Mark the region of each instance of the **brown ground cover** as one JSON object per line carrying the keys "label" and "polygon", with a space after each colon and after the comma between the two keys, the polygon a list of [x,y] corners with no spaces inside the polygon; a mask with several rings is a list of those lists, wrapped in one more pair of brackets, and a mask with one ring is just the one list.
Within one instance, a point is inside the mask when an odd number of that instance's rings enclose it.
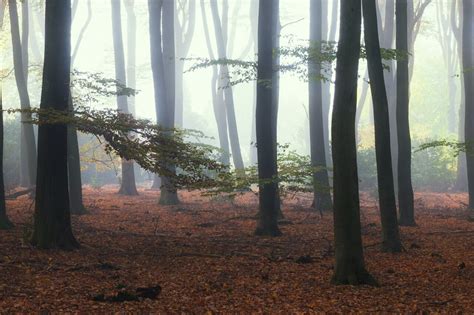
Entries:
{"label": "brown ground cover", "polygon": [[[161,313],[239,313],[261,312],[265,313],[364,312],[416,312],[429,311],[447,313],[457,312],[474,313],[474,223],[468,221],[464,204],[468,197],[464,194],[420,193],[416,195],[417,227],[402,228],[402,237],[406,251],[395,255],[380,252],[380,224],[375,200],[366,194],[362,194],[362,221],[366,260],[369,271],[379,280],[381,287],[331,286],[330,279],[334,262],[332,215],[309,212],[310,195],[302,196],[284,201],[285,224],[281,226],[284,236],[276,238],[253,237],[257,198],[250,193],[237,198],[234,203],[201,197],[198,193],[183,192],[180,196],[184,203],[178,206],[159,206],[157,202],[158,192],[140,190],[140,197],[122,197],[115,194],[115,186],[99,190],[85,189],[85,202],[90,214],[73,218],[74,231],[82,246],[80,250],[69,252],[33,249],[24,240],[31,229],[32,215],[31,200],[25,196],[8,202],[9,215],[16,226],[13,230],[0,232],[0,312],[118,312],[125,311]],[[135,292],[135,288],[158,285],[162,288],[158,298],[127,302],[94,302],[96,295],[115,296],[120,292]]]}

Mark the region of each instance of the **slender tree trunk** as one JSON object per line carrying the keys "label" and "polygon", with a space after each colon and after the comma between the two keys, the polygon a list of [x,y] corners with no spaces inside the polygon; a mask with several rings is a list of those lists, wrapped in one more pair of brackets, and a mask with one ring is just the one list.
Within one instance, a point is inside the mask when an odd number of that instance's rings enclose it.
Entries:
{"label": "slender tree trunk", "polygon": [[[234,165],[237,171],[243,172],[244,166],[240,148],[240,144],[235,113],[234,103],[233,90],[229,83],[229,73],[227,65],[221,65],[220,70],[220,75],[222,80],[222,84],[224,88],[224,96],[226,108],[228,129],[229,133],[230,143]],[[222,24],[219,16],[219,12],[217,4],[217,0],[211,0],[211,9],[215,30],[218,55],[218,59],[227,59],[225,34],[227,34],[226,28],[224,25],[227,23],[225,18],[222,19]]]}
{"label": "slender tree trunk", "polygon": [[355,120],[357,97],[357,79],[360,49],[361,21],[361,0],[356,0],[341,1],[340,35],[336,71],[336,86],[332,122],[332,137],[334,173],[334,220],[335,254],[336,262],[332,282],[336,284],[349,284],[353,285],[368,284],[376,284],[375,280],[366,270],[364,260],[361,235],[360,214],[355,133]]}
{"label": "slender tree trunk", "polygon": [[[176,11],[176,19],[175,23],[176,27],[176,37],[177,41],[176,43],[178,58],[176,61],[176,102],[175,123],[177,127],[184,127],[184,78],[183,74],[185,61],[180,59],[187,57],[193,37],[195,28],[196,14],[196,0],[186,0],[180,7],[177,2],[176,5],[181,9]],[[181,12],[181,21],[179,18]]]}
{"label": "slender tree trunk", "polygon": [[[9,0],[9,8],[11,28],[14,66],[14,71],[22,109],[25,110],[30,110],[30,100],[28,91],[27,80],[25,76],[25,66],[23,62],[24,55],[22,51],[28,47],[22,47],[20,37],[18,13],[16,0]],[[32,124],[22,123],[31,120],[31,114],[26,112],[21,114],[21,118],[22,124],[21,128],[20,151],[20,178],[20,185],[27,187],[31,186],[35,182],[36,174],[36,145],[34,132]]]}
{"label": "slender tree trunk", "polygon": [[[118,81],[125,85],[127,84],[124,50],[122,34],[121,11],[121,7],[120,0],[111,0],[112,10],[112,21],[113,37],[115,60],[115,74]],[[139,194],[136,187],[133,161],[122,159],[122,173],[121,184],[119,194],[131,196]],[[117,95],[117,100],[118,110],[124,113],[129,113],[127,96]]]}
{"label": "slender tree trunk", "polygon": [[401,252],[402,246],[399,233],[392,167],[391,158],[390,135],[388,103],[383,74],[383,69],[377,24],[376,8],[376,4],[375,0],[363,0],[364,31],[368,66],[373,103],[375,135],[375,140],[379,201],[383,237],[382,250],[390,252]]}
{"label": "slender tree trunk", "polygon": [[[125,0],[124,2],[127,15],[127,85],[129,88],[136,89],[136,50],[137,46],[136,44],[137,26],[136,15],[134,10],[134,6],[135,0]],[[129,111],[132,115],[136,115],[135,100],[135,96],[131,95],[128,99],[128,103]]]}
{"label": "slender tree trunk", "polygon": [[[230,157],[229,142],[227,122],[224,101],[222,91],[219,87],[219,74],[217,65],[213,65],[212,68],[211,91],[214,114],[216,122],[219,139],[220,148],[222,151],[220,160],[223,164],[228,165],[230,164]],[[204,0],[201,0],[201,12],[204,29],[204,33],[210,60],[214,60],[215,56],[212,47],[206,12]]]}
{"label": "slender tree trunk", "polygon": [[[256,101],[257,81],[253,82],[252,97],[252,109],[251,116],[252,114],[251,137],[249,155],[249,160],[251,165],[256,165],[258,160],[257,156],[256,137]],[[259,1],[251,1],[250,10],[249,14],[251,21],[251,27],[252,35],[254,50],[254,56],[257,56],[258,52],[258,11]]]}
{"label": "slender tree trunk", "polygon": [[276,149],[274,137],[273,113],[274,109],[272,88],[268,87],[268,82],[272,82],[274,61],[275,56],[273,52],[275,37],[270,35],[275,33],[276,24],[274,18],[274,13],[278,10],[279,0],[259,0],[258,41],[257,99],[256,118],[257,149],[258,155],[259,196],[260,212],[256,231],[255,235],[277,236],[281,235],[278,225],[278,208],[276,204],[278,199],[278,187],[274,177],[277,173]]}
{"label": "slender tree trunk", "polygon": [[310,49],[313,56],[308,65],[309,81],[308,87],[309,97],[310,142],[311,150],[311,162],[313,167],[319,169],[313,173],[313,185],[314,189],[313,206],[321,211],[327,211],[332,209],[332,202],[329,187],[329,180],[326,165],[326,156],[324,140],[323,107],[321,73],[321,64],[318,58],[321,50],[322,40],[322,0],[311,0],[310,5]]}
{"label": "slender tree trunk", "polygon": [[[150,24],[150,37],[151,57],[155,95],[155,104],[158,124],[165,128],[174,128],[175,114],[175,63],[174,16],[174,1],[152,0],[148,0]],[[161,178],[162,182],[161,189],[160,204],[171,205],[178,204],[179,202],[176,189],[173,185],[171,179],[163,176]],[[170,171],[175,173],[175,166],[169,165]]]}
{"label": "slender tree trunk", "polygon": [[[36,197],[34,221],[34,230],[31,243],[41,248],[55,248],[70,249],[77,248],[79,245],[73,235],[70,221],[67,161],[67,126],[63,124],[56,124],[52,125],[44,124],[39,126],[38,141],[38,169],[36,189]],[[71,0],[46,0],[45,51],[45,56],[41,102],[41,109],[51,109],[61,111],[67,111],[70,97],[71,17]]]}
{"label": "slender tree trunk", "polygon": [[[408,67],[409,61],[409,56],[405,58],[397,60],[397,127],[398,149],[398,194],[400,217],[399,224],[406,226],[416,226],[414,214],[414,199],[411,178],[411,154],[412,156],[409,120],[409,71]],[[407,10],[407,0],[396,0],[396,47],[398,51],[408,52]]]}
{"label": "slender tree trunk", "polygon": [[[68,125],[68,177],[69,183],[70,205],[71,214],[80,215],[87,213],[83,203],[82,180],[80,154],[78,139],[77,128],[73,125]],[[92,14],[91,1],[88,0],[87,4],[88,8],[88,15],[85,23],[82,27],[71,57],[71,69],[74,70],[74,63],[85,33],[92,19]],[[69,111],[74,112],[74,106],[72,96],[69,101]],[[79,0],[76,0],[76,6]]]}
{"label": "slender tree trunk", "polygon": [[466,155],[469,199],[469,208],[471,211],[471,216],[474,216],[474,155],[472,151],[472,147],[474,143],[474,59],[474,44],[473,40],[474,34],[474,3],[470,0],[463,0],[463,23],[462,38],[463,44],[462,52],[462,66],[464,77],[465,101],[465,140],[468,145],[469,150]]}
{"label": "slender tree trunk", "polygon": [[[0,80],[0,229],[10,229],[13,225],[9,219],[6,212],[5,193],[4,180],[3,163],[4,135],[3,112],[2,84],[2,80]],[[4,1],[0,1],[0,29],[3,33],[3,24],[6,2]]]}

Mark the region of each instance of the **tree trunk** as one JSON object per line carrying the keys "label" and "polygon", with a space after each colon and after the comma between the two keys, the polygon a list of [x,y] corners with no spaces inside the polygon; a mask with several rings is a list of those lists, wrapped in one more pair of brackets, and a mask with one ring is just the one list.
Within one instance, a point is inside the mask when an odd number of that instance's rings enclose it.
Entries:
{"label": "tree trunk", "polygon": [[[220,160],[222,164],[229,165],[230,163],[230,156],[228,131],[225,107],[222,91],[219,87],[219,74],[217,65],[213,65],[212,68],[211,91],[214,114],[216,122],[219,140],[220,148],[222,152]],[[210,34],[208,25],[204,0],[201,0],[201,12],[206,43],[210,59],[214,61],[215,57],[210,38]]]}
{"label": "tree trunk", "polygon": [[[9,0],[9,8],[11,28],[14,66],[15,77],[21,104],[21,109],[26,110],[30,110],[30,100],[28,91],[27,80],[25,76],[25,66],[23,62],[24,55],[23,50],[29,47],[22,47],[20,36],[18,14],[16,0]],[[22,123],[31,120],[31,114],[26,112],[21,114],[21,118],[22,124],[21,128],[20,151],[20,184],[23,186],[28,187],[32,186],[35,181],[36,175],[36,145],[34,132],[32,124]]]}
{"label": "tree trunk", "polygon": [[332,123],[332,136],[334,175],[334,226],[335,248],[335,268],[332,283],[357,285],[364,284],[376,284],[375,280],[366,270],[364,260],[361,233],[359,195],[358,184],[356,143],[355,136],[355,119],[357,99],[357,81],[360,47],[361,23],[361,1],[357,0],[341,1],[340,35],[336,71],[336,82]]}
{"label": "tree trunk", "polygon": [[[175,70],[174,9],[174,1],[152,0],[148,0],[149,12],[151,58],[155,95],[155,105],[157,116],[157,121],[159,125],[165,128],[174,128],[175,115]],[[169,178],[162,176],[161,178],[162,184],[160,188],[161,193],[160,200],[160,204],[169,205],[174,205],[179,203],[176,189]],[[170,172],[175,172],[175,166],[169,165]]]}
{"label": "tree trunk", "polygon": [[[6,212],[5,193],[4,181],[3,162],[4,125],[3,122],[3,108],[2,87],[2,83],[0,80],[0,229],[10,229],[13,225],[9,219]],[[5,9],[6,2],[0,0],[0,29],[3,33],[3,24]]]}
{"label": "tree trunk", "polygon": [[276,33],[275,26],[274,13],[278,10],[279,0],[259,0],[258,38],[257,100],[256,115],[256,128],[258,160],[259,192],[259,199],[260,213],[255,234],[265,236],[280,236],[281,232],[278,227],[278,209],[277,205],[278,195],[278,187],[274,177],[277,173],[276,149],[274,135],[273,112],[274,108],[272,87],[268,87],[268,82],[271,82],[273,77],[274,55],[273,50],[275,37],[271,35]]}
{"label": "tree trunk", "polygon": [[[465,140],[470,150],[472,150],[472,146],[474,142],[474,58],[474,45],[473,41],[474,33],[474,3],[470,0],[463,0],[463,19],[462,42],[463,40],[462,66],[464,78],[465,100]],[[471,216],[474,212],[474,157],[473,153],[469,151],[466,155],[469,201],[469,208],[471,211]]]}
{"label": "tree trunk", "polygon": [[[398,194],[400,217],[399,224],[405,226],[416,226],[414,214],[414,199],[411,178],[411,160],[412,154],[409,121],[409,55],[405,58],[399,58],[397,61],[397,125],[398,151]],[[408,46],[407,13],[407,0],[396,0],[396,50],[409,53]]]}
{"label": "tree trunk", "polygon": [[[63,124],[56,124],[52,125],[44,124],[39,126],[38,141],[38,169],[36,189],[36,197],[34,221],[34,230],[31,243],[41,248],[52,248],[71,249],[79,247],[78,243],[73,235],[70,221],[67,160],[67,126]],[[71,18],[71,0],[46,0],[45,49],[41,103],[40,108],[67,111],[70,94]]]}
{"label": "tree trunk", "polygon": [[[226,108],[228,129],[229,132],[230,144],[232,151],[232,156],[235,168],[239,172],[243,172],[244,166],[240,148],[240,144],[235,113],[234,103],[233,90],[229,82],[229,73],[227,65],[220,65],[220,75],[222,82],[222,88],[224,88],[224,96]],[[215,30],[218,55],[219,60],[227,58],[226,47],[226,41],[227,27],[223,26],[227,23],[226,18],[222,18],[222,25],[219,15],[217,0],[211,0],[210,4]]]}
{"label": "tree trunk", "polygon": [[310,142],[311,150],[311,162],[313,167],[318,168],[313,174],[313,185],[314,189],[313,206],[321,211],[327,211],[332,209],[332,202],[329,187],[329,179],[326,164],[326,156],[324,139],[323,108],[321,73],[321,64],[318,58],[322,42],[322,4],[321,0],[311,0],[310,5],[310,47],[313,57],[308,64],[309,81],[308,85],[309,99]]}
{"label": "tree trunk", "polygon": [[[127,15],[127,76],[127,85],[129,88],[136,89],[136,40],[137,26],[136,15],[134,9],[134,0],[125,0],[124,2]],[[135,96],[131,95],[128,99],[128,103],[129,111],[132,115],[136,115],[135,100]]]}
{"label": "tree trunk", "polygon": [[[121,7],[120,0],[111,0],[112,10],[112,19],[113,37],[115,60],[115,72],[116,80],[125,85],[127,84],[123,41],[122,34],[121,11]],[[122,159],[122,176],[120,186],[119,194],[131,196],[138,195],[138,192],[136,188],[134,168],[133,161]],[[128,102],[127,96],[117,95],[117,100],[118,110],[124,113],[129,113]]]}
{"label": "tree trunk", "polygon": [[[70,208],[71,214],[79,215],[86,214],[87,212],[84,206],[83,200],[82,183],[82,179],[80,157],[77,129],[75,125],[68,125],[68,178],[69,182]],[[92,14],[91,1],[88,0],[87,4],[88,8],[88,14],[86,22],[82,27],[71,58],[71,69],[74,69],[74,63],[85,33],[92,19]],[[69,101],[69,111],[74,112],[74,106],[72,96]],[[79,0],[76,0],[76,6]]]}
{"label": "tree trunk", "polygon": [[[187,57],[194,34],[196,17],[196,0],[188,0],[181,6],[177,5],[176,15],[177,15],[175,26],[177,27],[177,37],[176,48],[179,59],[176,60],[176,101],[175,122],[176,126],[182,128],[184,124],[184,78],[183,74],[185,61],[180,59]],[[178,18],[181,12],[181,20]]]}
{"label": "tree trunk", "polygon": [[399,233],[392,167],[391,158],[390,135],[388,104],[387,96],[383,74],[383,69],[377,24],[376,4],[375,0],[363,0],[364,34],[366,46],[367,60],[373,104],[375,135],[375,145],[376,153],[379,203],[383,238],[382,249],[388,252],[401,252],[402,246]]}

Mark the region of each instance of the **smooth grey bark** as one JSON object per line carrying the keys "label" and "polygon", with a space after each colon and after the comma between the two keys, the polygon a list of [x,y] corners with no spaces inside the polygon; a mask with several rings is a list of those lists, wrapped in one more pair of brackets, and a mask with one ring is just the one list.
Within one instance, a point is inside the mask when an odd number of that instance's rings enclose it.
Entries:
{"label": "smooth grey bark", "polygon": [[[28,90],[27,78],[25,76],[25,67],[23,63],[23,50],[28,48],[22,47],[20,35],[18,13],[16,0],[8,0],[9,7],[12,41],[14,65],[14,70],[16,82],[21,104],[21,109],[26,110],[30,110],[30,100]],[[32,124],[22,123],[31,120],[31,114],[26,112],[21,114],[22,127],[21,125],[20,152],[20,184],[23,186],[28,187],[32,186],[36,178],[36,145],[34,132]]]}
{"label": "smooth grey bark", "polygon": [[277,160],[276,162],[277,151],[274,138],[275,137],[273,121],[273,117],[274,106],[272,86],[269,87],[268,82],[272,82],[274,69],[275,57],[273,50],[275,37],[271,35],[276,33],[275,29],[277,25],[275,22],[274,13],[278,10],[279,4],[279,0],[259,0],[259,7],[258,30],[258,54],[257,87],[256,128],[258,160],[259,192],[259,213],[257,226],[255,234],[262,236],[280,236],[281,232],[278,227],[278,187],[274,177],[277,173]]}
{"label": "smooth grey bark", "polygon": [[[136,89],[136,53],[137,47],[136,43],[137,37],[137,21],[135,12],[134,8],[135,2],[134,0],[124,0],[125,7],[127,16],[127,77],[127,85],[129,88]],[[135,96],[131,95],[128,99],[129,112],[134,116],[136,112],[135,103]]]}
{"label": "smooth grey bark", "polygon": [[[157,121],[160,126],[170,130],[174,128],[175,116],[175,50],[174,17],[174,1],[170,0],[162,1],[148,0],[149,13],[150,35],[151,58],[155,95],[155,105],[157,116]],[[161,176],[162,184],[160,188],[161,193],[160,198],[160,204],[169,205],[174,205],[179,203],[177,191],[169,177]],[[168,166],[170,172],[175,172],[175,165]]]}
{"label": "smooth grey bark", "polygon": [[[220,65],[220,71],[221,87],[223,88],[226,112],[227,116],[227,121],[232,157],[236,170],[240,172],[244,171],[244,165],[241,153],[240,144],[236,119],[235,112],[233,90],[229,82],[229,73],[227,65]],[[219,16],[219,12],[217,2],[217,0],[211,0],[210,3],[216,38],[217,50],[217,55],[219,59],[223,59],[227,58],[226,40],[227,28],[227,17],[223,15],[222,22]],[[222,10],[226,14],[227,10]]]}
{"label": "smooth grey bark", "polygon": [[369,74],[374,116],[375,140],[379,203],[381,217],[382,233],[383,238],[382,247],[382,251],[393,252],[402,252],[402,247],[398,224],[396,202],[391,159],[390,134],[389,120],[388,101],[385,85],[377,22],[376,4],[375,0],[362,0],[363,6],[364,28],[364,34],[368,68]]}
{"label": "smooth grey bark", "polygon": [[[252,101],[253,99],[252,108],[252,114],[251,137],[249,155],[249,160],[251,165],[257,165],[257,160],[256,133],[256,114],[256,98],[257,84],[256,80],[253,84],[253,88]],[[258,15],[259,1],[251,1],[250,9],[249,14],[251,25],[251,29],[254,51],[254,57],[258,56]]]}
{"label": "smooth grey bark", "polygon": [[357,82],[360,48],[361,26],[361,0],[347,0],[341,2],[341,10],[339,43],[337,55],[336,82],[332,123],[332,150],[334,173],[334,226],[335,248],[335,265],[332,283],[357,285],[366,284],[376,284],[375,280],[367,271],[365,267],[361,235],[360,212],[357,166],[357,155],[355,133],[355,120],[357,97]]}
{"label": "smooth grey bark", "polygon": [[[219,89],[219,70],[217,65],[213,65],[212,68],[211,91],[214,115],[216,122],[219,140],[220,148],[222,152],[220,160],[223,164],[228,165],[230,164],[230,154],[228,130],[227,123],[225,106],[223,98],[222,90]],[[207,23],[206,6],[203,0],[201,0],[201,13],[204,29],[204,33],[209,56],[210,60],[215,60],[215,55],[211,44],[209,28]]]}
{"label": "smooth grey bark", "polygon": [[175,22],[176,30],[176,51],[179,58],[176,61],[176,104],[175,123],[177,127],[183,127],[184,119],[184,69],[185,61],[181,58],[186,58],[189,52],[195,29],[196,15],[196,0],[186,0],[184,1],[176,1],[176,18]]}
{"label": "smooth grey bark", "polygon": [[[398,196],[400,217],[399,224],[405,226],[416,226],[414,214],[414,198],[411,177],[411,164],[412,154],[409,117],[409,55],[405,58],[398,58],[397,63],[397,128],[398,150]],[[409,53],[407,16],[408,12],[407,0],[396,0],[396,50]]]}
{"label": "smooth grey bark", "polygon": [[329,186],[329,179],[327,170],[324,138],[322,84],[321,78],[321,63],[318,57],[320,53],[322,45],[322,27],[323,23],[322,14],[322,0],[310,0],[310,50],[313,55],[308,64],[309,82],[308,80],[309,108],[310,142],[311,160],[312,166],[319,169],[313,173],[313,186],[314,190],[313,197],[313,207],[321,211],[327,211],[332,209],[332,201]]}
{"label": "smooth grey bark", "polygon": [[[462,51],[462,65],[464,81],[465,97],[465,141],[471,149],[474,142],[474,59],[474,3],[470,0],[463,0],[463,4]],[[471,151],[466,154],[469,201],[469,207],[472,216],[474,212],[474,155]]]}
{"label": "smooth grey bark", "polygon": [[[323,82],[322,92],[323,104],[323,117],[324,139],[325,144],[326,164],[329,169],[332,165],[331,146],[329,126],[330,112],[332,99],[331,96],[331,82]],[[336,42],[336,34],[338,26],[339,6],[340,1],[333,1],[331,15],[328,11],[324,16],[326,22],[323,25],[323,34],[328,42]],[[323,10],[325,7],[323,5]],[[330,182],[331,184],[331,177]]]}
{"label": "smooth grey bark", "polygon": [[[451,10],[451,28],[456,41],[458,58],[461,64],[459,69],[462,70],[462,56],[463,52],[462,47],[463,46],[462,41],[463,7],[462,2],[453,0]],[[468,183],[467,176],[466,157],[466,153],[459,153],[457,164],[457,174],[456,183],[454,188],[458,191],[467,191]],[[463,72],[460,71],[461,75],[460,76],[461,87],[460,96],[458,130],[458,141],[463,142],[465,141],[464,137],[465,127],[465,93]],[[457,15],[458,19],[455,19]]]}
{"label": "smooth grey bark", "polygon": [[[39,126],[38,139],[38,167],[34,221],[34,229],[32,239],[32,244],[40,248],[51,248],[72,249],[80,247],[73,234],[70,220],[67,161],[67,127],[64,123],[51,125],[43,124]],[[46,0],[45,48],[41,102],[40,108],[67,112],[70,95],[71,20],[71,0]]]}
{"label": "smooth grey bark", "polygon": [[[123,39],[122,35],[121,6],[120,0],[111,0],[112,12],[112,26],[115,61],[115,74],[116,80],[124,85],[128,84],[127,83]],[[122,172],[121,185],[119,190],[119,194],[132,196],[135,195],[139,195],[136,187],[133,161],[122,159]],[[123,95],[117,95],[117,102],[118,110],[124,113],[129,113],[127,96]]]}

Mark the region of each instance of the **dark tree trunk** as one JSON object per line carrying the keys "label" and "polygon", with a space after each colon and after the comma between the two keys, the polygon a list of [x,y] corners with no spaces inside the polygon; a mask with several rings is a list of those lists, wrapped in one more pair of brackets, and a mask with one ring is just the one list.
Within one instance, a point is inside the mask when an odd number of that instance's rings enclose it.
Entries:
{"label": "dark tree trunk", "polygon": [[[2,87],[0,81],[0,230],[7,229],[13,227],[13,225],[7,216],[6,212],[5,191],[4,183],[3,160],[3,147],[4,127],[3,122]],[[1,16],[2,22],[1,28],[3,32],[3,6],[2,8]]]}
{"label": "dark tree trunk", "polygon": [[336,82],[332,123],[332,136],[334,175],[334,220],[335,254],[336,263],[332,283],[337,284],[349,284],[353,285],[368,284],[376,284],[375,280],[366,270],[364,260],[361,235],[360,214],[355,133],[355,119],[357,100],[357,82],[360,47],[361,25],[361,0],[356,0],[341,1],[340,36],[337,56],[336,77]]}
{"label": "dark tree trunk", "polygon": [[[120,0],[111,0],[112,10],[112,21],[113,37],[115,60],[115,76],[118,81],[125,85],[127,84],[123,39],[122,34],[121,11],[121,7]],[[122,159],[122,174],[121,183],[119,194],[131,196],[138,195],[135,180],[134,165],[133,161]],[[127,96],[117,95],[117,100],[118,110],[124,113],[129,113]]]}
{"label": "dark tree trunk", "polygon": [[[2,87],[2,83],[0,80],[0,229],[10,229],[13,225],[7,216],[6,212],[5,193],[4,181],[3,164],[3,141],[4,136],[3,113],[3,108]],[[3,24],[6,2],[0,0],[0,29],[3,33]]]}
{"label": "dark tree trunk", "polygon": [[378,188],[383,238],[383,242],[382,247],[384,251],[393,252],[401,252],[402,246],[399,233],[392,167],[391,158],[390,135],[388,104],[387,96],[383,74],[383,69],[377,24],[376,4],[375,0],[363,0],[364,31],[368,66],[373,103],[377,168]]}
{"label": "dark tree trunk", "polygon": [[311,159],[312,166],[320,169],[313,173],[313,177],[314,197],[313,204],[315,208],[321,211],[327,211],[332,209],[332,202],[329,187],[329,180],[326,165],[326,156],[324,139],[323,108],[321,73],[321,64],[318,58],[322,42],[322,0],[311,0],[310,5],[310,46],[313,57],[308,63],[309,82],[308,86],[309,90],[309,111],[310,133]]}
{"label": "dark tree trunk", "polygon": [[[25,76],[25,66],[23,62],[24,55],[23,50],[29,47],[22,47],[20,36],[17,6],[16,0],[9,0],[9,8],[11,28],[14,66],[14,71],[22,109],[25,110],[30,110],[30,101],[27,84],[27,79]],[[21,128],[20,151],[20,183],[22,186],[29,187],[35,182],[36,174],[36,146],[33,125],[22,122],[31,120],[31,114],[26,112],[21,114],[21,118],[22,124]]]}
{"label": "dark tree trunk", "polygon": [[[155,104],[158,124],[165,128],[173,129],[175,118],[175,51],[174,28],[174,1],[170,0],[166,1],[160,0],[148,0],[150,24],[150,43],[155,96]],[[163,176],[161,188],[160,204],[169,205],[174,205],[179,203],[177,191],[173,184],[171,179]],[[175,165],[169,165],[169,170],[174,173],[175,169]]]}
{"label": "dark tree trunk", "polygon": [[[39,126],[38,141],[38,169],[36,189],[36,197],[34,223],[34,230],[31,243],[41,248],[54,248],[71,249],[76,248],[80,245],[73,236],[70,219],[70,207],[68,186],[67,151],[67,126],[63,124],[56,124],[52,125],[44,124]],[[45,47],[41,104],[41,109],[50,109],[62,111],[67,111],[70,94],[71,18],[71,0],[46,0]]]}
{"label": "dark tree trunk", "polygon": [[274,177],[277,173],[277,160],[276,162],[277,150],[275,144],[274,135],[273,115],[274,108],[272,88],[268,86],[268,82],[271,82],[273,77],[274,55],[273,50],[275,37],[271,35],[275,33],[274,13],[278,8],[279,4],[279,0],[259,0],[258,40],[257,101],[256,114],[256,129],[258,158],[259,196],[260,213],[255,235],[277,236],[281,235],[278,225],[278,209],[277,205],[278,195],[278,187]]}
{"label": "dark tree trunk", "polygon": [[[399,224],[405,226],[416,226],[414,214],[414,199],[411,178],[411,160],[412,154],[409,121],[409,55],[405,58],[398,58],[397,63],[397,124],[398,152],[398,194],[400,217]],[[396,49],[399,51],[408,52],[407,7],[407,0],[396,0]]]}
{"label": "dark tree trunk", "polygon": [[[235,113],[233,91],[232,87],[229,84],[229,73],[227,65],[220,65],[220,76],[222,79],[222,87],[224,87],[224,95],[230,144],[234,165],[237,171],[243,172],[244,166],[240,148],[240,143]],[[221,22],[217,4],[217,0],[211,0],[210,5],[215,29],[218,57],[219,59],[223,59],[227,58],[226,40],[227,30],[226,24],[228,19],[224,17]]]}
{"label": "dark tree trunk", "polygon": [[[471,150],[474,143],[474,59],[474,45],[473,41],[474,33],[474,3],[470,0],[463,0],[463,29],[462,42],[463,40],[462,66],[464,78],[465,100],[465,140]],[[474,153],[470,151],[466,154],[469,200],[469,209],[474,213]]]}

